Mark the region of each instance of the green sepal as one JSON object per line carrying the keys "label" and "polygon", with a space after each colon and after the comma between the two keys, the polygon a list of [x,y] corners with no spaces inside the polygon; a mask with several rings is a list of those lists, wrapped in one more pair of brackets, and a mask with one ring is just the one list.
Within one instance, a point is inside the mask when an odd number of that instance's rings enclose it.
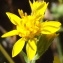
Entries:
{"label": "green sepal", "polygon": [[39,37],[39,41],[37,43],[37,53],[35,57],[35,60],[39,59],[47,50],[51,44],[54,38],[52,37],[49,41],[46,36],[47,35],[43,35]]}

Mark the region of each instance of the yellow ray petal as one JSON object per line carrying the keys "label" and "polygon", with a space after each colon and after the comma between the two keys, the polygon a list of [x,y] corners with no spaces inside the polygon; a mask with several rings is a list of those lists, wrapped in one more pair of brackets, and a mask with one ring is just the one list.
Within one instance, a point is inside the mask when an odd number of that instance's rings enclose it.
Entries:
{"label": "yellow ray petal", "polygon": [[37,46],[36,45],[35,40],[29,40],[26,46],[26,50],[28,58],[30,59],[28,60],[32,60],[33,59],[35,55],[37,50]]}
{"label": "yellow ray petal", "polygon": [[60,22],[52,21],[47,22],[47,21],[43,23],[42,24],[42,34],[51,34],[56,32],[60,29],[61,23]]}
{"label": "yellow ray petal", "polygon": [[19,54],[22,50],[25,44],[25,39],[23,38],[19,39],[14,45],[12,51],[12,57],[14,57]]}
{"label": "yellow ray petal", "polygon": [[46,35],[46,39],[49,41],[53,39],[59,35],[59,34],[54,33],[52,34],[48,34]]}
{"label": "yellow ray petal", "polygon": [[33,5],[31,1],[29,0],[29,3],[32,10]]}
{"label": "yellow ray petal", "polygon": [[10,31],[2,35],[1,37],[8,37],[16,35],[18,35],[18,31],[17,30],[13,30],[11,31]]}
{"label": "yellow ray petal", "polygon": [[39,15],[43,15],[45,12],[47,8],[48,5],[49,4],[43,1],[34,1],[33,3],[29,0],[30,8],[31,6],[32,14],[36,13],[35,14],[37,13]]}
{"label": "yellow ray petal", "polygon": [[21,18],[24,16],[23,10],[18,9],[18,12]]}
{"label": "yellow ray petal", "polygon": [[20,24],[21,18],[14,14],[9,12],[6,12],[6,14],[9,18],[11,22],[15,25],[16,25]]}
{"label": "yellow ray petal", "polygon": [[45,12],[47,8],[48,4],[48,3],[45,2],[43,6],[42,4],[43,7],[39,10],[38,8],[39,11],[37,12],[41,14],[39,15],[43,15]]}

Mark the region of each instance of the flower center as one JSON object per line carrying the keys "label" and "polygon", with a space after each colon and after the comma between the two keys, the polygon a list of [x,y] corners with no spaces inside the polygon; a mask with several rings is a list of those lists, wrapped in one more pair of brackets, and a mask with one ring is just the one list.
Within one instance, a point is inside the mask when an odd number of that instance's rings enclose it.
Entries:
{"label": "flower center", "polygon": [[28,17],[23,17],[25,18],[21,21],[21,25],[17,26],[17,31],[18,29],[19,35],[20,37],[29,38],[34,38],[34,36],[37,36],[40,32],[40,22],[32,16],[26,16]]}

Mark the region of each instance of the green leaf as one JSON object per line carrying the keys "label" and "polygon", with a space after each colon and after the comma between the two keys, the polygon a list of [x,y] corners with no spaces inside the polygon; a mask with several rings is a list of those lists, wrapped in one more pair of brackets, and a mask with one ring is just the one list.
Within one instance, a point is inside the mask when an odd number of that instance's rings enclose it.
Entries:
{"label": "green leaf", "polygon": [[25,52],[21,51],[21,55],[23,56],[26,63],[29,61],[27,56]]}
{"label": "green leaf", "polygon": [[57,35],[53,34],[54,35],[44,35],[40,36],[40,38],[37,44],[37,53],[35,57],[36,60],[40,58],[45,52],[49,47],[51,44],[53,40]]}

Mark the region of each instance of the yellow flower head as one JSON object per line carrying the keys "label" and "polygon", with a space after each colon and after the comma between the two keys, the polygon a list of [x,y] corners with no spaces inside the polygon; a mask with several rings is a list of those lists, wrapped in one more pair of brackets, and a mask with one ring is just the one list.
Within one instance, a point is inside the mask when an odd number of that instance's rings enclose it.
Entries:
{"label": "yellow flower head", "polygon": [[[40,21],[40,19],[42,16],[38,14],[42,13],[40,14],[44,14],[44,13],[46,9],[47,5],[45,2],[41,2],[35,1],[37,2],[33,2],[33,5],[30,1],[31,8],[34,13],[36,11],[41,12],[37,14],[35,13],[32,14],[34,15],[30,14],[32,15],[27,15],[27,13],[23,13],[23,11],[22,10],[18,10],[20,17],[19,17],[16,15],[12,13],[8,12],[6,12],[6,14],[9,18],[11,22],[15,25],[16,25],[16,29],[2,35],[2,37],[7,37],[11,36],[18,35],[21,37],[23,38],[21,38],[15,43],[13,47],[12,54],[13,57],[20,53],[22,50],[24,46],[26,41],[28,41],[26,45],[26,50],[28,58],[31,60],[33,59],[36,53],[37,49],[36,42],[37,44],[36,40],[37,42],[36,36],[38,36],[44,34],[52,34],[59,30],[60,28],[61,23],[60,22],[52,21],[46,21],[44,22]],[[37,7],[36,9],[36,5],[38,5]],[[44,4],[46,5],[43,5]],[[39,8],[41,9],[38,9]]]}
{"label": "yellow flower head", "polygon": [[30,6],[32,11],[31,14],[34,14],[40,16],[42,15],[42,18],[47,8],[48,5],[49,4],[43,1],[36,1],[34,0],[33,3],[29,0]]}

